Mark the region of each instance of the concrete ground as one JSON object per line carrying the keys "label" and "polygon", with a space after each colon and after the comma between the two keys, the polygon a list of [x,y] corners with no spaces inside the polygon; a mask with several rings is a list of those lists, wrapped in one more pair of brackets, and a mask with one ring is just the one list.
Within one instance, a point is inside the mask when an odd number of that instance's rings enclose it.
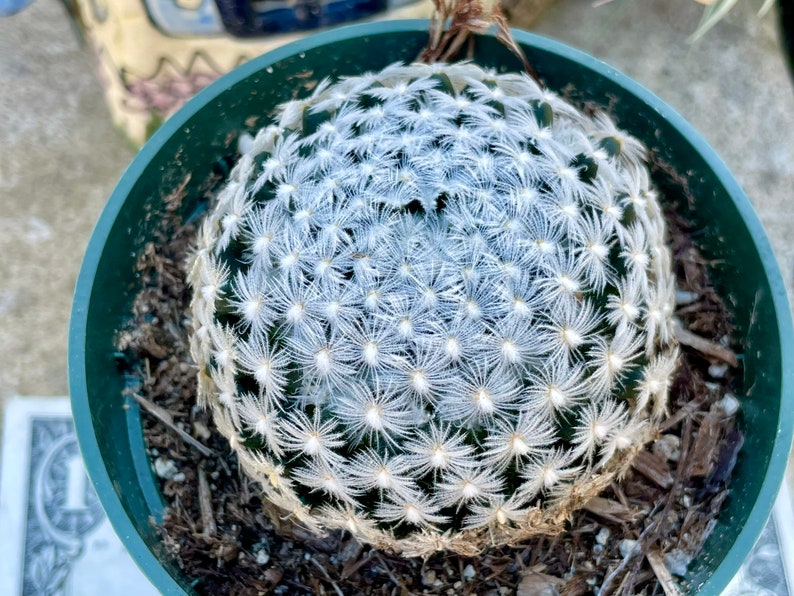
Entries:
{"label": "concrete ground", "polygon": [[[59,0],[38,0],[20,14],[0,19],[0,224],[0,406],[11,395],[65,395],[67,326],[73,286],[90,232],[107,196],[135,151],[112,125],[95,72],[95,62],[88,46],[80,42]],[[569,43],[607,61],[655,92],[695,126],[727,163],[752,200],[772,240],[791,296],[794,278],[794,209],[786,208],[794,185],[794,90],[784,62],[774,11],[761,20],[754,15],[761,0],[741,0],[731,14],[695,46],[686,42],[698,21],[703,7],[690,0],[614,0],[595,9],[592,0],[558,0],[534,30]]]}

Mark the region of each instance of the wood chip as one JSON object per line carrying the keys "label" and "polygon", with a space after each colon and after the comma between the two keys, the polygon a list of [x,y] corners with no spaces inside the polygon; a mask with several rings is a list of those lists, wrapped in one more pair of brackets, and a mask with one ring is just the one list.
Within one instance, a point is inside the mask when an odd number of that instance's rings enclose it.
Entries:
{"label": "wood chip", "polygon": [[655,549],[646,553],[646,557],[654,573],[666,596],[681,596],[681,592],[675,582],[672,575],[666,566],[664,562],[663,556],[659,550]]}
{"label": "wood chip", "polygon": [[659,432],[662,433],[666,432],[675,426],[684,419],[691,416],[702,409],[702,404],[709,399],[709,395],[698,395],[697,397],[681,407],[667,419],[663,421],[659,428]]}
{"label": "wood chip", "polygon": [[369,562],[372,551],[368,550],[359,558],[352,557],[351,559],[346,562],[340,574],[340,579],[345,580],[354,575],[361,567]]}
{"label": "wood chip", "polygon": [[410,593],[407,588],[399,577],[395,575],[391,568],[381,555],[379,552],[375,551],[375,557],[379,562],[381,567],[389,577],[395,585],[399,586],[401,589],[401,594],[408,594]]}
{"label": "wood chip", "polygon": [[167,349],[153,342],[151,342],[146,345],[145,350],[150,355],[157,360],[166,360],[169,356]]}
{"label": "wood chip", "polygon": [[670,488],[674,482],[668,463],[664,460],[650,452],[646,451],[640,451],[631,463],[632,468],[661,488],[666,489]]}
{"label": "wood chip", "polygon": [[593,589],[588,585],[586,577],[581,574],[577,574],[565,582],[560,591],[560,596],[583,596],[586,594],[591,594]]}
{"label": "wood chip", "polygon": [[709,492],[717,492],[728,483],[734,467],[736,465],[739,453],[744,443],[744,434],[740,431],[735,429],[728,433],[724,440],[719,441],[720,446],[719,453],[715,464],[706,481],[705,489]]}
{"label": "wood chip", "polygon": [[712,468],[716,457],[716,451],[720,428],[719,420],[722,416],[713,410],[711,410],[703,417],[688,459],[689,465],[689,475],[695,477],[704,477],[708,475]]}
{"label": "wood chip", "polygon": [[618,523],[630,522],[636,520],[638,513],[617,501],[601,497],[594,497],[585,504],[584,509],[599,517]]}
{"label": "wood chip", "polygon": [[199,501],[203,531],[203,534],[208,537],[214,536],[217,531],[217,526],[214,517],[212,505],[212,497],[211,492],[207,478],[203,468],[199,466],[198,471],[198,485]]}
{"label": "wood chip", "polygon": [[680,320],[676,318],[674,321],[674,330],[676,338],[681,344],[687,346],[696,350],[707,357],[719,360],[728,364],[733,367],[738,367],[738,359],[736,353],[718,343],[717,343],[702,337],[684,328]]}
{"label": "wood chip", "polygon": [[312,557],[308,560],[317,567],[321,573],[328,581],[332,586],[334,590],[338,596],[344,596],[344,594],[341,590],[336,582],[331,578],[326,569],[324,565],[319,562],[316,558]]}
{"label": "wood chip", "polygon": [[546,565],[540,565],[524,570],[521,575],[521,580],[517,586],[516,596],[559,596],[561,588],[565,582],[561,578],[543,573],[546,569]]}

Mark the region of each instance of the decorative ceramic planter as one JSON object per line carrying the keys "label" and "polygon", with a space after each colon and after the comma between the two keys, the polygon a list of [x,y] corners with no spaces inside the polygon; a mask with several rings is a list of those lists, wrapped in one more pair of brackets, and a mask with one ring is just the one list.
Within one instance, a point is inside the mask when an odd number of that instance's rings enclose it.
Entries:
{"label": "decorative ceramic planter", "polygon": [[[190,593],[191,579],[184,577],[166,555],[150,518],[161,519],[163,505],[144,445],[138,407],[121,396],[126,381],[114,363],[115,342],[138,288],[133,266],[164,208],[163,198],[186,182],[184,207],[189,210],[204,193],[213,165],[234,153],[233,143],[240,133],[256,129],[263,121],[252,122],[252,117],[265,115],[299,88],[307,75],[316,80],[332,75],[350,75],[381,68],[396,61],[413,61],[427,40],[427,21],[397,21],[353,26],[312,36],[250,61],[205,89],[162,126],[136,157],[114,191],[94,231],[77,284],[70,331],[69,378],[77,433],[90,477],[114,527],[139,565],[164,594]],[[771,247],[752,206],[724,165],[688,123],[651,93],[605,64],[557,42],[517,31],[515,37],[540,75],[552,90],[573,90],[574,98],[610,107],[620,126],[646,143],[655,152],[656,160],[685,175],[691,200],[691,218],[709,233],[698,239],[703,254],[714,263],[713,280],[735,314],[736,334],[744,342],[742,407],[739,421],[747,437],[732,479],[731,494],[716,527],[698,558],[691,563],[687,583],[693,593],[719,595],[746,557],[765,524],[784,472],[791,443],[794,405],[794,369],[783,365],[794,345],[794,333],[784,287]],[[481,64],[504,70],[520,70],[519,61],[493,37],[476,38],[475,59]]]}

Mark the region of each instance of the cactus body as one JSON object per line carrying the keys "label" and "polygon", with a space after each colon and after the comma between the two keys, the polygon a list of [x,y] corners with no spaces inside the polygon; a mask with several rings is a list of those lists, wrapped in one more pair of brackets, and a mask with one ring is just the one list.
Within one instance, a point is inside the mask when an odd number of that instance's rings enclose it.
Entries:
{"label": "cactus body", "polygon": [[260,481],[265,499],[312,530],[345,528],[363,541],[411,555],[424,555],[442,548],[472,555],[490,543],[512,543],[534,534],[559,531],[568,515],[617,477],[652,434],[664,408],[677,354],[671,338],[673,284],[661,213],[643,161],[644,148],[602,116],[589,117],[520,74],[493,74],[471,63],[391,66],[378,73],[321,83],[309,98],[284,104],[275,122],[250,141],[203,226],[191,276],[194,321],[193,354],[200,367],[200,400],[212,407],[217,425],[229,439],[247,473]]}

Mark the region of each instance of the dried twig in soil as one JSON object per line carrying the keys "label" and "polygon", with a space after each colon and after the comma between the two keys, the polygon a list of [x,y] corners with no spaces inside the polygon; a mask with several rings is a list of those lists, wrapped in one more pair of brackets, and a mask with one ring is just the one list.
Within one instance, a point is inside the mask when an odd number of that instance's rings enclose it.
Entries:
{"label": "dried twig in soil", "polygon": [[728,364],[733,367],[738,367],[738,359],[736,354],[731,350],[717,343],[702,337],[684,328],[679,319],[674,319],[674,327],[676,339],[682,344],[696,350],[707,357],[719,360]]}
{"label": "dried twig in soil", "polygon": [[131,391],[129,393],[145,410],[153,415],[170,429],[178,434],[185,442],[198,451],[205,457],[209,457],[215,455],[213,451],[205,446],[195,439],[189,434],[180,428],[174,423],[172,415],[166,410],[158,406],[137,393]]}
{"label": "dried twig in soil", "polygon": [[673,577],[664,562],[663,557],[659,550],[655,549],[646,553],[646,558],[651,566],[666,596],[681,596],[681,593],[677,586]]}

